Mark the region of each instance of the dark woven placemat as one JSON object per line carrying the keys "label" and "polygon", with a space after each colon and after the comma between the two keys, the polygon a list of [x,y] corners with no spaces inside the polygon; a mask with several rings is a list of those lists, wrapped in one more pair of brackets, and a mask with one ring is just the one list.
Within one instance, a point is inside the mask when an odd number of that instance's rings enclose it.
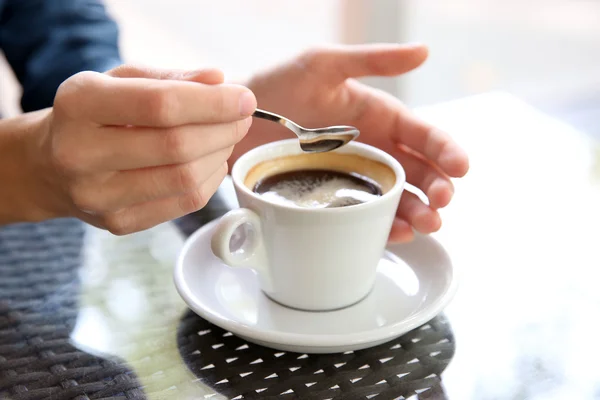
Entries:
{"label": "dark woven placemat", "polygon": [[421,399],[443,399],[440,375],[454,355],[454,339],[446,319],[442,315],[397,339],[373,348],[340,354],[312,355],[284,352],[249,343],[238,337],[211,324],[190,311],[182,321],[178,334],[178,346],[185,361],[190,369],[207,384],[230,398],[246,399],[295,398],[311,400],[338,399],[401,399],[420,394]]}
{"label": "dark woven placemat", "polygon": [[82,224],[74,220],[59,220],[40,224],[22,224],[0,228],[0,398],[20,400],[55,399],[128,399],[145,398],[133,373],[117,360],[109,361],[87,354],[71,345],[69,337],[73,329],[78,311],[77,303],[79,288],[78,270],[84,230]]}

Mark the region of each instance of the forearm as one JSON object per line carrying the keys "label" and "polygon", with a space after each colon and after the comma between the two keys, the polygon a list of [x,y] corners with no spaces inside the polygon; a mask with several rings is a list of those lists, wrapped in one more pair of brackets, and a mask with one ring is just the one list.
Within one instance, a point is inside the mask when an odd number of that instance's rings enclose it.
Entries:
{"label": "forearm", "polygon": [[15,118],[0,120],[0,225],[19,222],[35,222],[55,217],[48,206],[51,200],[52,194],[47,191],[43,184],[33,151],[36,147],[37,138],[43,130],[49,110],[48,109],[37,112],[27,113]]}

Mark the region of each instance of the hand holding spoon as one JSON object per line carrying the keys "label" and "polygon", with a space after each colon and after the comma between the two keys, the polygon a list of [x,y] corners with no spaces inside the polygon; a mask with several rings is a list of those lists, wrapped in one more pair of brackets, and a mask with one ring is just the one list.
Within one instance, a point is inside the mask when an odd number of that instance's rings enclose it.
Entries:
{"label": "hand holding spoon", "polygon": [[253,116],[281,124],[295,133],[299,138],[301,149],[305,152],[312,152],[314,153],[332,151],[346,144],[359,136],[359,130],[351,126],[334,126],[312,129],[308,129],[301,126],[282,116],[269,112],[258,109],[255,110]]}

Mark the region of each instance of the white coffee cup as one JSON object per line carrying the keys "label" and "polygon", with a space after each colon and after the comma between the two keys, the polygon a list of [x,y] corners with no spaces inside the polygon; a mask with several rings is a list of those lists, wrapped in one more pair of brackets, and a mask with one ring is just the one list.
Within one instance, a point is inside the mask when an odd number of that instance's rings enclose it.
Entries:
{"label": "white coffee cup", "polygon": [[[256,271],[262,291],[274,301],[286,306],[303,310],[322,311],[347,307],[366,297],[374,285],[378,263],[383,254],[405,183],[405,173],[398,161],[388,154],[376,148],[357,142],[352,142],[330,153],[322,153],[321,158],[330,155],[344,157],[355,155],[387,168],[391,178],[381,196],[362,204],[336,208],[305,208],[274,202],[254,192],[245,183],[250,173],[267,160],[274,160],[303,154],[296,139],[270,143],[251,150],[238,159],[232,169],[232,177],[237,197],[241,208],[233,210],[223,216],[213,235],[211,244],[213,253],[231,267],[247,267]],[[237,250],[232,250],[232,243],[238,241]],[[313,166],[320,168],[321,161]],[[279,165],[279,161],[271,164]]]}

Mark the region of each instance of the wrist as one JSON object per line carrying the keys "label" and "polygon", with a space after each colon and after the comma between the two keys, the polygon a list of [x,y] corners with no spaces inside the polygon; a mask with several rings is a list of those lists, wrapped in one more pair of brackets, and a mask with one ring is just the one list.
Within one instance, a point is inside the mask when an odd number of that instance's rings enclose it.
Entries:
{"label": "wrist", "polygon": [[48,124],[47,120],[51,110],[47,109],[37,112],[27,113],[17,117],[5,120],[0,120],[0,180],[2,187],[0,191],[0,225],[19,222],[36,222],[61,216],[52,205],[54,195],[44,182],[44,174],[48,172],[41,168],[41,143]]}

